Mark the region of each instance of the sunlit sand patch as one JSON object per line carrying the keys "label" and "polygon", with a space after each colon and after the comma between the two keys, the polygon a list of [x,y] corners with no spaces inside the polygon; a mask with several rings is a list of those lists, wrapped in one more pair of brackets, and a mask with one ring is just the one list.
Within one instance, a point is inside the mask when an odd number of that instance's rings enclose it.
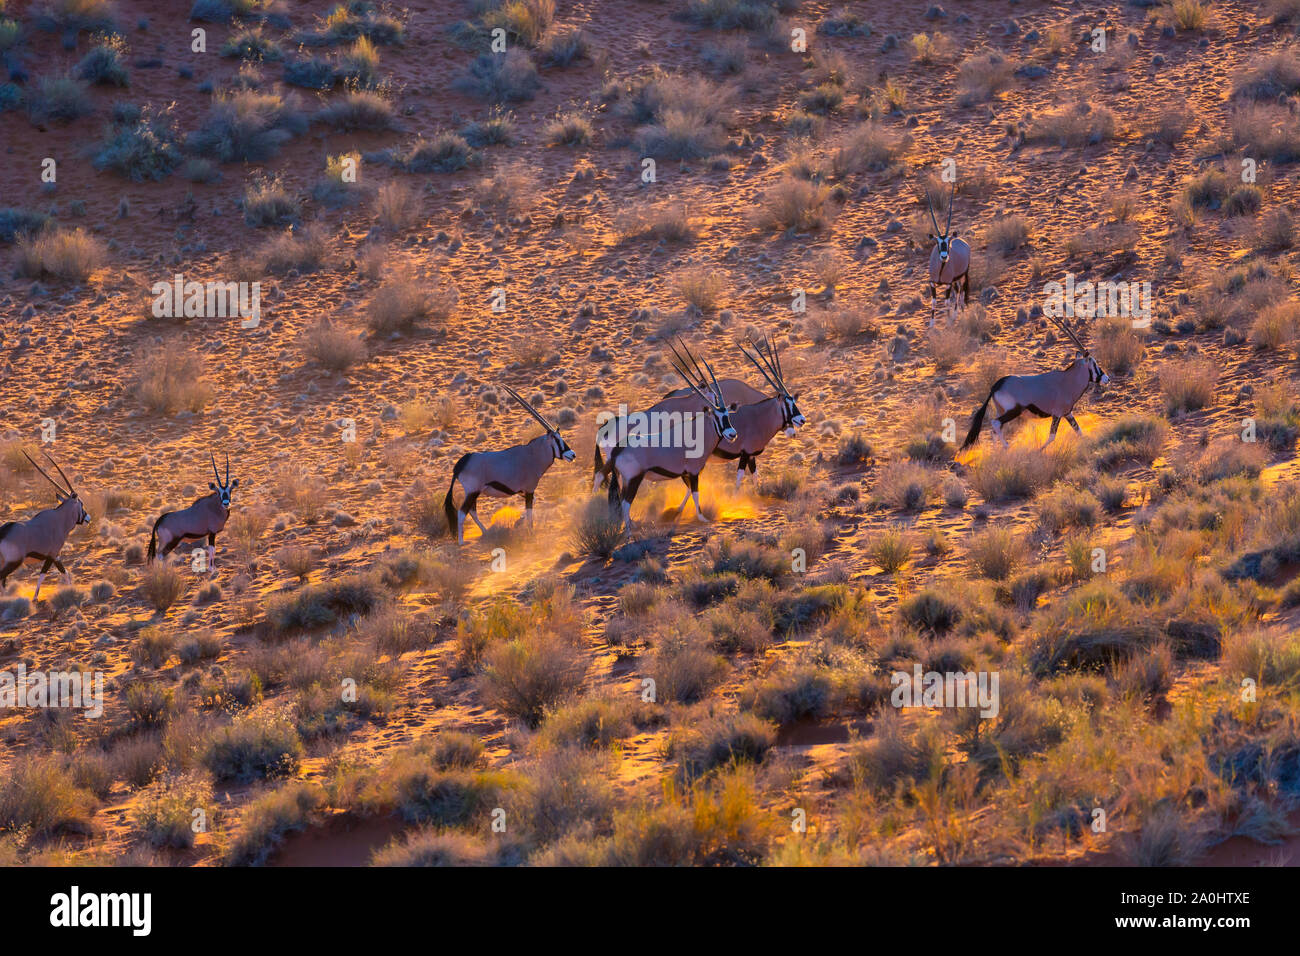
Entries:
{"label": "sunlit sand patch", "polygon": [[[1034,418],[1018,428],[1014,436],[1009,439],[1011,447],[1040,449],[1047,440],[1051,424],[1051,418]],[[1000,443],[988,427],[988,415],[978,443],[970,449],[955,456],[957,462],[968,466],[973,465],[982,459],[989,449],[1000,447]],[[1086,437],[1102,421],[1097,415],[1090,413],[1076,413],[1075,417]],[[1078,437],[1064,420],[1061,421],[1054,444],[1078,441]]]}

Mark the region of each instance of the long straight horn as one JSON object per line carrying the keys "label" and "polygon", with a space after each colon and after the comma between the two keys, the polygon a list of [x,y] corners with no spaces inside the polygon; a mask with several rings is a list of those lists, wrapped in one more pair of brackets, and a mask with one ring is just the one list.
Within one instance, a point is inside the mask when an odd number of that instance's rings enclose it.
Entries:
{"label": "long straight horn", "polygon": [[925,194],[928,209],[936,236],[940,232],[935,215],[929,188],[927,184],[925,188]]}
{"label": "long straight horn", "polygon": [[776,339],[769,336],[767,338],[767,351],[772,357],[772,364],[776,365],[776,380],[780,382],[781,386],[781,390],[785,391],[785,369],[781,367],[781,353],[776,346]]}
{"label": "long straight horn", "polygon": [[50,462],[58,472],[66,487],[68,495],[75,496],[75,491],[69,480],[59,464],[42,448],[42,453]]}
{"label": "long straight horn", "polygon": [[775,389],[780,391],[780,387],[769,373],[763,362],[762,362],[742,346],[741,349],[742,353],[760,372],[768,383]]}
{"label": "long straight horn", "polygon": [[707,379],[699,362],[684,341],[679,336],[678,340],[690,361],[695,371],[698,381],[703,384],[707,385]]}
{"label": "long straight horn", "polygon": [[[693,356],[690,356],[689,349],[685,349],[690,363],[695,366],[695,375],[688,371],[688,358],[683,357],[674,344],[670,342],[670,346],[677,360],[673,365],[681,375],[698,390],[705,382],[703,374]],[[683,342],[683,349],[687,348]]]}
{"label": "long straight horn", "polygon": [[214,455],[210,450],[210,461],[214,473],[214,477],[218,485],[222,484],[221,476],[215,461]]}
{"label": "long straight horn", "polygon": [[947,218],[944,233],[945,237],[949,233],[950,229],[955,195],[955,180],[950,188],[950,196],[948,205]]}
{"label": "long straight horn", "polygon": [[757,353],[762,360],[769,374],[769,380],[778,391],[784,391],[779,370],[773,360],[769,338],[765,336],[762,340],[752,343]]}
{"label": "long straight horn", "polygon": [[536,409],[521,396],[511,387],[507,385],[501,386],[506,390],[511,397],[545,428],[550,432],[555,430]]}
{"label": "long straight horn", "polygon": [[722,390],[711,365],[707,359],[703,359],[704,364],[708,371],[712,383],[712,387],[716,400],[716,404],[721,406],[725,405]]}
{"label": "long straight horn", "polygon": [[58,490],[60,497],[62,497],[68,493],[37,463],[31,457],[24,449],[23,454],[38,472]]}
{"label": "long straight horn", "polygon": [[225,481],[224,486],[229,488],[230,482],[230,472],[229,457],[228,453],[224,453],[225,459]]}

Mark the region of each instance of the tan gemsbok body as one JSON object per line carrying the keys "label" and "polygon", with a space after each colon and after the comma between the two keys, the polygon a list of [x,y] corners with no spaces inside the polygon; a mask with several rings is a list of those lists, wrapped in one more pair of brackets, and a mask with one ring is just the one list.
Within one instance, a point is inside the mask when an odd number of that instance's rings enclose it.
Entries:
{"label": "tan gemsbok body", "polygon": [[1001,427],[1027,410],[1038,417],[1052,417],[1052,425],[1044,449],[1055,439],[1060,420],[1064,418],[1078,435],[1083,434],[1072,413],[1074,407],[1091,385],[1109,384],[1109,378],[1072,330],[1064,322],[1053,320],[1079,349],[1079,354],[1065,369],[1028,376],[1006,376],[995,383],[984,403],[974,414],[971,428],[961,448],[966,449],[977,440],[987,408],[992,403],[996,414],[991,427],[1006,448],[1007,442]]}
{"label": "tan gemsbok body", "polygon": [[[532,525],[535,490],[542,477],[557,458],[571,463],[576,455],[563,439],[556,428],[509,386],[503,386],[510,396],[546,429],[546,433],[528,442],[499,451],[466,453],[456,462],[444,505],[449,533],[463,544],[465,515],[469,515],[485,535],[487,530],[477,516],[476,510],[478,497],[485,492],[491,497],[507,497],[523,494],[525,502],[525,519]],[[459,507],[454,505],[453,494],[457,480],[461,485],[465,497]]]}
{"label": "tan gemsbok body", "polygon": [[[807,421],[797,406],[797,396],[791,394],[785,384],[779,356],[774,343],[753,342],[757,358],[742,347],[741,351],[776,391],[775,395],[769,396],[740,382],[746,391],[756,397],[746,400],[739,396],[740,388],[728,394],[728,383],[739,380],[725,380],[721,382],[724,398],[729,402],[736,401],[740,406],[729,416],[739,436],[735,440],[719,442],[712,455],[725,460],[737,460],[736,487],[740,487],[746,471],[755,476],[758,457],[777,433],[782,430],[792,438],[796,429]],[[690,389],[681,389],[669,394],[677,397]]]}
{"label": "tan gemsbok body", "polygon": [[621,502],[624,527],[631,528],[630,510],[643,480],[660,481],[679,478],[688,486],[688,492],[676,510],[679,515],[688,501],[693,501],[697,520],[706,521],[701,509],[698,491],[699,475],[719,441],[734,441],[738,434],[730,421],[730,410],[711,366],[704,360],[704,370],[682,342],[685,358],[673,347],[677,360],[673,366],[697,396],[696,406],[682,414],[695,416],[691,423],[698,426],[700,417],[708,423],[695,433],[695,441],[689,442],[686,437],[686,419],[663,424],[651,434],[642,437],[647,440],[620,444],[614,448],[610,458],[608,498],[612,509]]}
{"label": "tan gemsbok body", "polygon": [[210,459],[216,481],[208,483],[212,493],[197,500],[187,508],[162,514],[154,524],[146,559],[152,562],[160,550],[164,557],[184,541],[207,539],[207,565],[209,572],[215,572],[215,538],[224,528],[229,516],[232,490],[240,484],[238,478],[231,482],[228,453],[225,458],[225,481],[218,472],[214,457],[210,451]]}
{"label": "tan gemsbok body", "polygon": [[[648,422],[655,420],[653,416],[659,413],[689,413],[699,410],[699,396],[688,386],[673,391],[640,414],[634,413],[621,421],[614,419],[602,424],[597,431],[594,454],[593,491],[597,491],[608,479],[611,472],[610,456],[617,444],[619,435],[636,433],[639,429],[627,425],[631,421],[638,420]],[[764,393],[740,379],[728,378],[719,381],[724,400],[729,407],[741,407],[763,401],[766,397]]]}
{"label": "tan gemsbok body", "polygon": [[65,583],[71,583],[71,576],[58,559],[66,538],[77,525],[90,522],[90,518],[75,491],[60,467],[48,453],[41,451],[58,472],[64,483],[60,485],[24,451],[24,455],[40,473],[55,487],[59,503],[56,507],[42,511],[26,521],[7,523],[0,527],[0,588],[6,587],[8,577],[28,559],[42,560],[44,564],[38,576],[34,600],[38,600],[41,587],[50,567],[54,565],[64,577]]}
{"label": "tan gemsbok body", "polygon": [[942,233],[939,229],[928,190],[926,196],[928,208],[935,231],[930,237],[936,244],[929,259],[929,276],[931,287],[931,305],[930,328],[934,326],[934,309],[939,287],[946,288],[946,303],[950,311],[950,322],[958,317],[968,298],[969,292],[969,271],[971,252],[969,245],[957,237],[957,233],[950,231],[955,187],[955,183],[950,193],[946,224]]}

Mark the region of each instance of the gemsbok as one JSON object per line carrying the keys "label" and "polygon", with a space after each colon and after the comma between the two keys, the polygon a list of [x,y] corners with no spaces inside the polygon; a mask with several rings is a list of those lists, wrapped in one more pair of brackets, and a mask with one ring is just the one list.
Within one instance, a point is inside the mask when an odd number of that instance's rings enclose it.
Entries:
{"label": "gemsbok", "polygon": [[37,578],[37,584],[33,600],[38,600],[42,584],[51,566],[56,567],[68,585],[73,579],[58,558],[66,539],[77,525],[90,523],[90,519],[77,493],[56,461],[47,452],[41,451],[58,472],[64,483],[60,485],[23,450],[24,457],[56,488],[57,506],[40,512],[26,521],[7,523],[0,527],[0,589],[6,587],[8,577],[28,559],[44,560],[44,564]]}
{"label": "gemsbok", "polygon": [[[679,516],[688,501],[693,501],[697,521],[708,521],[702,513],[698,490],[699,475],[720,441],[735,441],[738,434],[729,416],[734,407],[727,404],[711,365],[703,359],[707,375],[683,343],[687,358],[683,359],[674,346],[674,368],[688,384],[697,399],[693,406],[676,419],[658,419],[649,432],[614,448],[610,456],[608,500],[612,509],[621,501],[623,526],[631,530],[630,510],[643,480],[660,481],[679,478],[688,486],[688,492],[674,512]],[[707,420],[707,427],[702,427],[701,419]]]}
{"label": "gemsbok", "polygon": [[207,570],[215,572],[215,538],[224,528],[230,515],[231,493],[239,484],[239,478],[231,482],[229,456],[225,455],[225,481],[218,471],[213,454],[209,453],[215,481],[209,483],[211,493],[197,500],[185,509],[165,513],[158,518],[153,528],[146,559],[152,562],[159,552],[165,557],[184,541],[206,539]]}
{"label": "gemsbok", "polygon": [[929,212],[935,232],[929,236],[936,244],[929,259],[929,277],[931,288],[931,304],[930,327],[933,328],[935,320],[934,311],[938,287],[947,287],[945,302],[951,313],[949,321],[955,321],[969,296],[969,271],[971,252],[969,245],[951,230],[951,224],[955,187],[955,182],[949,196],[946,225],[943,230],[939,229],[932,202],[927,187],[926,198]]}
{"label": "gemsbok", "polygon": [[[466,453],[454,464],[451,483],[444,501],[444,507],[449,533],[456,537],[458,544],[463,544],[465,516],[469,514],[484,535],[488,531],[476,515],[478,497],[485,492],[491,497],[508,497],[523,494],[525,503],[525,520],[531,525],[533,521],[533,504],[537,485],[555,460],[574,461],[575,453],[559,434],[558,430],[531,405],[509,386],[503,386],[510,396],[546,429],[545,433],[526,443],[498,451]],[[454,505],[453,494],[457,480],[461,485],[464,497],[459,507]]]}
{"label": "gemsbok", "polygon": [[[662,427],[661,423],[699,411],[699,397],[689,385],[669,392],[657,402],[642,411],[632,412],[622,417],[612,417],[599,422],[594,447],[593,478],[593,492],[597,491],[609,478],[612,468],[612,453],[619,443],[631,440],[631,436],[651,432]],[[740,379],[728,378],[719,381],[724,400],[730,406],[741,407],[762,401],[769,396]]]}
{"label": "gemsbok", "polygon": [[1027,376],[1006,376],[995,382],[983,405],[975,412],[970,430],[961,448],[966,449],[977,441],[987,407],[993,404],[996,415],[992,423],[993,430],[1005,448],[1008,444],[1001,427],[1027,410],[1038,417],[1052,417],[1049,436],[1043,449],[1054,441],[1061,418],[1064,418],[1079,436],[1083,434],[1073,415],[1073,408],[1092,385],[1107,385],[1110,379],[1070,327],[1062,320],[1052,319],[1077,347],[1080,354],[1064,369]]}
{"label": "gemsbok", "polygon": [[[789,438],[794,436],[796,428],[807,422],[797,405],[797,395],[792,395],[785,384],[779,354],[773,342],[769,339],[764,342],[752,342],[756,355],[752,354],[742,346],[740,351],[756,368],[777,394],[769,396],[734,378],[720,382],[724,399],[729,403],[735,402],[739,405],[731,415],[731,420],[738,433],[736,440],[719,442],[712,455],[725,460],[737,460],[736,487],[740,487],[746,470],[752,476],[756,474],[757,459],[778,431],[784,431]],[[690,389],[678,389],[669,396],[689,394]],[[742,386],[729,388],[728,382]]]}

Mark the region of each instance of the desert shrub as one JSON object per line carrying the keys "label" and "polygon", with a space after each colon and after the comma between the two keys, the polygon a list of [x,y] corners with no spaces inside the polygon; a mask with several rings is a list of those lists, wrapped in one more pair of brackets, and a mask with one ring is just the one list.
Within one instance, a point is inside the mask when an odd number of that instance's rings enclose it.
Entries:
{"label": "desert shrub", "polygon": [[540,85],[536,65],[527,51],[517,46],[511,48],[503,55],[489,54],[479,55],[455,82],[458,90],[494,103],[518,102],[532,99]]}
{"label": "desert shrub", "polygon": [[367,356],[366,346],[359,336],[322,318],[316,325],[303,333],[300,339],[300,347],[305,357],[318,366],[336,372],[343,372],[365,361]]}
{"label": "desert shrub", "polygon": [[109,126],[92,162],[96,169],[109,169],[135,182],[147,180],[160,181],[170,175],[183,159],[170,110],[156,111],[147,108],[133,123]]}
{"label": "desert shrub", "polygon": [[1294,342],[1300,329],[1300,304],[1293,302],[1279,302],[1264,308],[1256,317],[1250,329],[1249,338],[1254,346],[1261,349],[1278,350],[1290,345]]}
{"label": "desert shrub", "polygon": [[988,502],[1030,498],[1061,476],[1072,462],[1073,451],[1071,446],[1064,446],[1058,441],[1046,450],[1017,446],[1006,448],[992,447],[972,466],[969,478],[970,486]]}
{"label": "desert shrub", "polygon": [[1261,100],[1278,100],[1300,91],[1300,57],[1294,47],[1286,46],[1251,61],[1233,77],[1233,96]]}
{"label": "desert shrub", "polygon": [[686,729],[675,731],[668,744],[670,752],[678,760],[680,776],[687,782],[719,768],[742,763],[760,763],[775,742],[775,733],[770,724],[750,712],[710,719]]}
{"label": "desert shrub", "polygon": [[282,842],[286,834],[307,828],[315,813],[326,803],[326,796],[319,784],[303,781],[295,781],[256,797],[248,803],[240,817],[239,829],[226,850],[224,859],[227,864],[236,866],[257,865],[265,862]]}
{"label": "desert shrub", "polygon": [[301,740],[293,725],[286,717],[262,709],[235,717],[231,724],[216,731],[211,740],[204,756],[204,763],[217,779],[246,783],[254,780],[290,777],[296,773],[303,749]]}
{"label": "desert shrub", "polygon": [[348,132],[358,131],[379,132],[395,129],[398,123],[392,103],[384,92],[378,90],[354,88],[340,93],[316,114],[314,119],[337,130]]}
{"label": "desert shrub", "polygon": [[1201,410],[1212,402],[1219,374],[1217,364],[1207,359],[1190,359],[1168,362],[1162,365],[1157,373],[1166,412],[1171,414]]}
{"label": "desert shrub", "polygon": [[6,207],[0,209],[0,242],[10,243],[21,237],[29,237],[40,233],[51,222],[49,214],[18,208]]}
{"label": "desert shrub", "polygon": [[899,529],[888,529],[879,533],[868,543],[866,551],[871,560],[887,574],[894,574],[906,567],[913,557],[914,543],[909,535]]}
{"label": "desert shrub", "polygon": [[721,678],[726,669],[726,662],[710,649],[704,635],[694,628],[672,633],[660,633],[649,672],[656,683],[658,699],[688,703],[701,699]]}
{"label": "desert shrub", "polygon": [[543,136],[546,142],[552,145],[580,146],[589,143],[595,133],[590,119],[580,110],[558,111],[543,127]]}
{"label": "desert shrub", "polygon": [[440,172],[453,172],[463,168],[475,161],[476,156],[468,141],[456,132],[441,131],[428,138],[420,138],[413,142],[398,160],[405,170],[417,173]]}
{"label": "desert shrub", "polygon": [[829,222],[831,215],[830,202],[831,188],[823,183],[815,183],[787,176],[761,194],[754,216],[756,224],[762,228],[792,230],[796,232],[813,231],[824,227]]}
{"label": "desert shrub", "polygon": [[1141,362],[1146,351],[1143,340],[1132,327],[1131,321],[1116,317],[1106,319],[1098,323],[1094,329],[1094,343],[1092,350],[1099,364],[1110,376],[1130,374]]}
{"label": "desert shrub", "polygon": [[33,123],[41,124],[50,123],[66,124],[95,111],[86,83],[70,74],[43,76],[33,89],[29,89],[26,96],[28,114]]}
{"label": "desert shrub", "polygon": [[382,227],[391,232],[399,232],[414,226],[419,219],[421,212],[419,197],[411,189],[401,182],[393,181],[382,185],[377,192],[374,200],[373,207],[377,221]]}
{"label": "desert shrub", "polygon": [[1250,155],[1268,159],[1280,164],[1293,162],[1300,158],[1300,129],[1293,109],[1283,105],[1259,102],[1242,106],[1232,112],[1228,118],[1234,143],[1238,149],[1248,150]]}
{"label": "desert shrub", "polygon": [[988,101],[1012,86],[1014,65],[1001,54],[995,51],[985,51],[968,57],[959,64],[957,72],[957,101],[960,106],[969,106]]}
{"label": "desert shrub", "polygon": [[880,469],[872,492],[873,498],[899,511],[914,512],[924,508],[932,495],[935,485],[935,474],[923,466],[910,461],[898,461],[889,463]]}
{"label": "desert shrub", "polygon": [[107,248],[101,240],[79,227],[75,229],[48,229],[30,238],[19,240],[16,256],[16,270],[20,275],[37,278],[49,277],[82,283],[106,264]]}
{"label": "desert shrub", "polygon": [[579,650],[570,640],[556,634],[532,633],[488,647],[483,658],[482,686],[485,699],[504,713],[522,720],[530,727],[538,727],[546,713],[581,688],[586,665]]}
{"label": "desert shrub", "polygon": [[334,623],[341,615],[354,614],[367,615],[377,609],[385,599],[385,593],[376,575],[353,574],[328,583],[306,586],[290,594],[271,595],[266,604],[266,619],[273,631],[282,634],[295,631],[310,630]]}
{"label": "desert shrub", "polygon": [[1026,549],[1024,541],[1010,528],[993,526],[972,535],[968,541],[967,552],[972,566],[981,576],[997,581],[1005,580],[1025,561]]}
{"label": "desert shrub", "polygon": [[77,78],[93,85],[102,85],[125,87],[129,85],[129,75],[123,61],[125,42],[118,36],[105,37],[86,54],[78,63],[73,72]]}
{"label": "desert shrub", "polygon": [[295,94],[283,95],[277,91],[266,92],[246,89],[217,94],[202,126],[188,137],[187,146],[191,152],[222,162],[264,162],[277,154],[286,141],[306,131],[308,123]]}
{"label": "desert shrub", "polygon": [[1069,485],[1063,485],[1049,491],[1038,499],[1039,521],[1040,527],[1052,533],[1058,533],[1072,527],[1090,528],[1097,522],[1101,506],[1099,500],[1091,491]]}
{"label": "desert shrub", "polygon": [[148,843],[156,847],[172,847],[186,849],[193,846],[196,834],[193,828],[193,811],[198,808],[210,811],[213,797],[211,782],[203,775],[191,772],[164,779],[153,784],[140,796],[131,813],[132,821]]}
{"label": "desert shrub", "polygon": [[172,565],[164,561],[156,561],[148,566],[141,574],[139,592],[144,600],[159,613],[164,613],[173,606],[183,593],[185,588],[184,575]]}
{"label": "desert shrub", "polygon": [[788,726],[802,720],[818,720],[830,714],[833,692],[830,676],[821,668],[806,666],[788,668],[755,683],[741,695],[741,703],[760,717],[782,726]]}
{"label": "desert shrub", "polygon": [[258,227],[273,226],[281,227],[297,220],[301,212],[301,202],[287,190],[280,178],[260,178],[253,181],[245,192],[242,202],[245,223],[250,226]]}
{"label": "desert shrub", "polygon": [[149,412],[166,415],[181,411],[200,411],[212,397],[212,390],[203,377],[204,361],[197,353],[185,347],[179,338],[173,338],[154,348],[138,354],[134,388],[135,396]]}
{"label": "desert shrub", "polygon": [[488,848],[468,834],[432,829],[419,829],[401,836],[375,852],[370,865],[381,867],[458,867],[487,865],[490,861]]}
{"label": "desert shrub", "polygon": [[1117,123],[1115,115],[1110,109],[1083,100],[1059,110],[1047,112],[1030,123],[1025,135],[1026,142],[1052,142],[1061,147],[1080,147],[1097,144],[1112,139],[1116,133]]}
{"label": "desert shrub", "polygon": [[0,784],[0,829],[12,831],[21,829],[36,835],[44,835],[62,832],[88,833],[97,802],[90,792],[78,786],[61,757],[54,755],[21,755],[15,757]]}

